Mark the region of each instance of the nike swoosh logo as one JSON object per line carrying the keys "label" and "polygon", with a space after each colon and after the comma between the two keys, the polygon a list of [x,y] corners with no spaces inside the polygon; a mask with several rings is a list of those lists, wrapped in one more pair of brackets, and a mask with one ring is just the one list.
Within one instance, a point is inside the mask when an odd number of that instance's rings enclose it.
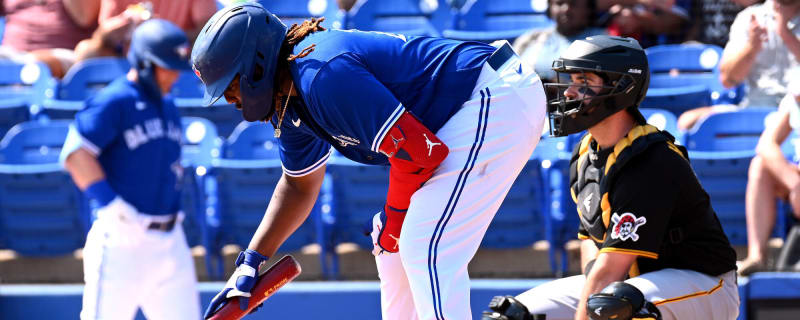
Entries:
{"label": "nike swoosh logo", "polygon": [[292,124],[296,127],[299,127],[301,125],[301,121],[299,118],[295,120],[292,120]]}
{"label": "nike swoosh logo", "polygon": [[517,73],[521,75],[522,73],[522,65],[520,64],[517,70]]}

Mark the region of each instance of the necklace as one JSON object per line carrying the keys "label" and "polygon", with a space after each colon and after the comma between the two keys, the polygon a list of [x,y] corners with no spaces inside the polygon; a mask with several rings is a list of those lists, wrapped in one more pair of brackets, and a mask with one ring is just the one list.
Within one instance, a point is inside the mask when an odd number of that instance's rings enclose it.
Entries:
{"label": "necklace", "polygon": [[287,96],[286,101],[281,111],[278,115],[278,121],[276,127],[275,125],[274,133],[274,137],[278,139],[281,135],[281,130],[280,128],[287,109],[290,98],[291,98],[291,94],[293,90],[293,82],[292,80],[290,88],[289,93]]}

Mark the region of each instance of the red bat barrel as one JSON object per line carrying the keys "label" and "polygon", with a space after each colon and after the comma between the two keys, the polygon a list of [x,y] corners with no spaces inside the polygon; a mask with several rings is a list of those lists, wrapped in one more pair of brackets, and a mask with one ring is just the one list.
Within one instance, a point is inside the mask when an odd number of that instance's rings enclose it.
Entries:
{"label": "red bat barrel", "polygon": [[283,286],[298,276],[301,272],[301,267],[297,261],[290,255],[286,255],[264,272],[260,276],[251,292],[251,296],[246,310],[241,310],[239,306],[239,298],[235,297],[217,311],[209,320],[237,320],[242,318],[249,313],[257,306],[262,303]]}

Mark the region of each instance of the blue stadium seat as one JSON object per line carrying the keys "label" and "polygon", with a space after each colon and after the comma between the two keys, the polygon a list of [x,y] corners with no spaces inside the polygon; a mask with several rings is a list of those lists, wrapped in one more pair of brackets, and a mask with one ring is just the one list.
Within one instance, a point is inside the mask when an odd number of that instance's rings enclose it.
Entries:
{"label": "blue stadium seat", "polygon": [[689,86],[669,87],[656,88],[651,86],[648,90],[645,98],[640,105],[640,107],[649,108],[659,108],[668,110],[677,116],[686,111],[692,109],[711,105],[711,94],[708,87],[704,85],[687,85]]}
{"label": "blue stadium seat", "polygon": [[496,1],[482,0],[473,0],[465,3],[459,10],[453,24],[453,28],[442,31],[444,37],[463,40],[493,41],[503,39],[512,40],[532,29],[543,29],[551,26],[555,23],[546,16],[547,1],[515,0]]}
{"label": "blue stadium seat", "polygon": [[[658,45],[646,49],[651,75],[649,96],[657,97],[677,94],[669,91],[651,91],[655,89],[700,86],[706,87],[709,95],[708,100],[691,100],[694,104],[705,103],[703,106],[721,104],[735,104],[740,102],[744,96],[744,84],[729,89],[724,87],[719,79],[719,64],[723,49],[715,45],[703,44],[670,44],[668,45]],[[689,108],[685,102],[677,110]],[[660,105],[647,105],[655,107],[672,107]],[[685,92],[689,89],[682,89],[678,94]]]}
{"label": "blue stadium seat", "polygon": [[760,135],[764,128],[764,119],[771,110],[761,109],[746,109],[738,111],[713,114],[700,122],[685,137],[691,163],[700,182],[709,195],[713,207],[717,214],[730,241],[736,245],[746,244],[745,193],[750,162],[755,155],[755,149]]}
{"label": "blue stadium seat", "polygon": [[[207,218],[210,230],[219,225],[219,237],[217,244],[234,243],[242,247],[246,247],[262,219],[275,187],[283,173],[278,152],[278,142],[273,136],[273,129],[269,124],[260,123],[242,122],[225,142],[220,158],[214,159],[211,178],[216,181],[209,182],[216,187],[208,187],[210,209],[215,217]],[[319,210],[317,205],[309,217],[283,244],[278,250],[283,252],[297,250],[306,245],[315,243],[316,239],[314,223],[318,221]]]}
{"label": "blue stadium seat", "polygon": [[[211,167],[213,158],[219,156],[221,141],[216,132],[214,125],[207,119],[192,117],[182,117],[183,134],[182,139],[182,151],[181,160],[184,171],[183,180],[182,209],[186,215],[183,226],[189,246],[203,245],[209,253],[213,252],[214,247],[211,243],[213,236],[207,227],[206,216],[207,199],[206,194],[206,179]],[[219,254],[206,254],[206,266],[210,277],[217,280],[222,278],[222,266],[214,258],[219,259]]]}
{"label": "blue stadium seat", "polygon": [[73,118],[75,113],[83,108],[84,100],[101,89],[114,80],[126,74],[131,67],[125,58],[107,57],[88,59],[77,63],[69,69],[61,81],[57,82],[40,94],[42,111],[49,117],[54,119]]}
{"label": "blue stadium seat", "polygon": [[200,79],[191,71],[181,71],[178,78],[173,85],[170,92],[175,99],[202,99],[204,94],[204,85]]}
{"label": "blue stadium seat", "polygon": [[667,131],[676,138],[676,143],[683,144],[683,132],[680,131],[677,126],[677,117],[671,112],[665,109],[651,108],[639,108],[640,111],[647,121],[650,124],[661,130]]}
{"label": "blue stadium seat", "polygon": [[370,218],[384,206],[388,190],[389,172],[389,166],[372,166],[357,163],[345,158],[335,151],[327,163],[327,169],[333,185],[333,194],[335,225],[332,235],[334,244],[346,242],[356,243],[363,249],[372,250],[373,245],[370,237],[364,235],[365,225],[369,225]]}
{"label": "blue stadium seat", "polygon": [[30,119],[29,105],[35,100],[35,96],[40,89],[46,86],[52,81],[52,77],[48,68],[44,63],[19,63],[7,60],[0,60],[0,136],[4,135],[6,131],[14,125]]}
{"label": "blue stadium seat", "polygon": [[690,162],[699,181],[710,197],[712,206],[721,222],[724,231],[733,245],[745,245],[747,241],[745,210],[745,193],[747,182],[747,174],[750,162],[754,155],[754,151],[727,152],[715,152],[689,151]]}
{"label": "blue stadium seat", "polygon": [[88,225],[87,205],[77,188],[58,162],[58,156],[68,130],[69,121],[37,122],[32,121],[19,124],[12,128],[0,142],[0,241],[6,247],[14,250],[23,255],[38,256],[67,254],[83,246]]}
{"label": "blue stadium seat", "polygon": [[300,24],[311,17],[326,17],[326,19],[321,25],[327,28],[333,25],[338,13],[338,6],[335,0],[258,0],[265,8],[280,18],[283,23],[289,26],[295,23]]}
{"label": "blue stadium seat", "polygon": [[544,199],[546,195],[545,188],[541,174],[539,159],[530,159],[515,181],[497,212],[488,229],[481,244],[485,248],[517,248],[531,246],[534,242],[544,239],[544,228],[543,224],[545,203]]}
{"label": "blue stadium seat", "polygon": [[667,73],[674,71],[696,73],[704,72],[708,73],[713,72],[718,68],[722,53],[722,48],[715,45],[707,44],[667,44],[663,45],[657,45],[646,49],[649,66],[652,73]]}
{"label": "blue stadium seat", "polygon": [[242,120],[241,112],[237,110],[233,105],[226,103],[224,97],[220,99],[211,106],[203,105],[204,85],[196,75],[191,71],[183,71],[180,75],[172,87],[171,92],[175,104],[179,109],[182,116],[197,117],[208,119],[213,123],[221,137],[227,137]]}
{"label": "blue stadium seat", "polygon": [[568,263],[567,253],[564,246],[570,239],[577,239],[577,231],[579,222],[576,208],[569,191],[569,162],[574,144],[579,141],[581,134],[577,134],[565,137],[551,137],[547,135],[542,137],[533,154],[533,158],[538,160],[541,165],[541,174],[544,188],[542,217],[544,226],[545,238],[549,243],[549,257],[551,270],[556,275],[561,276],[567,271]]}
{"label": "blue stadium seat", "polygon": [[757,144],[759,138],[765,127],[764,120],[769,113],[774,110],[767,108],[749,108],[743,110],[713,114],[697,123],[686,135],[686,146],[689,150],[702,151],[731,151],[748,150],[753,151]]}
{"label": "blue stadium seat", "polygon": [[219,150],[221,143],[213,123],[206,119],[193,117],[181,117],[183,129],[181,162],[184,169],[184,186],[182,196],[182,208],[186,216],[184,227],[189,245],[194,246],[202,243],[205,221],[205,210],[206,206],[205,199],[204,179],[211,167],[212,160],[215,156],[219,156]]}
{"label": "blue stadium seat", "polygon": [[444,1],[436,0],[429,1],[423,0],[368,0],[358,4],[342,17],[341,25],[346,29],[357,29],[361,30],[390,32],[412,36],[416,35],[431,36],[440,36],[439,32],[451,20],[450,8]]}
{"label": "blue stadium seat", "polygon": [[234,105],[226,103],[220,100],[210,106],[204,106],[202,102],[203,98],[175,98],[175,105],[182,116],[187,117],[194,117],[207,119],[212,122],[217,129],[217,133],[221,137],[225,137],[229,136],[240,122],[242,122],[242,112],[236,109]]}

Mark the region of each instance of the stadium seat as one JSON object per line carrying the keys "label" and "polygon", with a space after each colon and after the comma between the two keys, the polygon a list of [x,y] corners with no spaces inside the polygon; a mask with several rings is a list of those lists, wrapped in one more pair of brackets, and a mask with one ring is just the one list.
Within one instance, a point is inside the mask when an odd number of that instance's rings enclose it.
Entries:
{"label": "stadium seat", "polygon": [[0,142],[0,241],[6,247],[14,250],[23,255],[36,256],[43,256],[67,254],[83,246],[88,225],[87,205],[77,188],[58,162],[58,156],[68,130],[69,121],[55,121],[49,122],[29,121],[14,126]]}
{"label": "stadium seat", "polygon": [[763,109],[745,109],[739,111],[713,114],[698,123],[686,136],[686,146],[689,151],[690,162],[700,182],[710,197],[712,206],[716,212],[731,243],[735,245],[747,244],[745,210],[745,195],[750,162],[755,155],[755,149],[760,135],[764,129],[764,119],[771,110]]}
{"label": "stadium seat", "polygon": [[748,150],[753,151],[757,144],[759,138],[765,127],[764,121],[766,117],[774,109],[764,108],[750,108],[742,110],[712,114],[698,123],[686,133],[686,147],[691,151],[733,151]]}
{"label": "stadium seat", "polygon": [[[209,178],[211,186],[205,187],[209,192],[209,208],[206,214],[217,216],[206,218],[211,230],[218,222],[219,236],[217,244],[233,243],[243,247],[247,246],[263,216],[276,185],[283,173],[278,152],[278,142],[273,136],[273,130],[270,125],[262,123],[241,122],[226,141],[220,157],[213,159],[212,166],[213,171]],[[318,222],[319,206],[315,206],[309,218],[284,242],[279,251],[283,252],[299,250],[306,245],[315,243],[316,239],[314,223]]]}
{"label": "stadium seat", "polygon": [[334,152],[327,163],[327,171],[332,181],[335,223],[335,228],[332,233],[333,243],[337,244],[345,242],[351,242],[366,250],[372,250],[373,246],[370,236],[364,236],[365,226],[369,225],[370,218],[384,206],[388,190],[389,172],[389,166],[373,166],[357,163],[341,156],[338,152]]}
{"label": "stadium seat", "polygon": [[568,263],[567,253],[564,246],[568,240],[577,239],[577,232],[579,221],[575,205],[569,193],[569,162],[574,144],[578,142],[582,134],[577,134],[565,137],[551,137],[547,135],[543,136],[534,151],[533,156],[541,165],[541,174],[544,191],[542,198],[544,212],[542,213],[545,239],[549,242],[549,256],[551,271],[558,276],[562,275],[567,271]]}
{"label": "stadium seat", "polygon": [[171,94],[177,107],[182,116],[196,117],[203,118],[210,120],[218,130],[218,134],[222,137],[227,137],[242,120],[241,112],[237,110],[233,105],[226,103],[223,97],[210,107],[203,104],[204,86],[198,77],[191,71],[186,71],[181,73],[172,88]]}
{"label": "stadium seat", "polygon": [[45,64],[39,63],[19,63],[8,60],[0,60],[0,136],[4,135],[7,130],[14,125],[30,119],[29,105],[35,100],[35,96],[40,88],[47,86],[50,82],[52,77],[48,68]]}
{"label": "stadium seat", "polygon": [[[207,252],[212,252],[213,246],[211,242],[213,236],[207,227],[206,216],[206,178],[211,166],[213,157],[219,157],[219,150],[221,142],[212,123],[207,119],[192,117],[182,117],[183,132],[181,161],[184,169],[182,198],[181,202],[185,217],[183,224],[184,229],[189,246],[203,245]],[[217,256],[208,253],[205,257],[209,276],[214,279],[222,279],[222,265],[215,265]]]}
{"label": "stadium seat", "polygon": [[683,133],[677,128],[677,117],[671,112],[665,109],[651,108],[639,108],[640,111],[647,121],[650,124],[661,130],[669,132],[672,136],[676,138],[676,144],[683,144]]}
{"label": "stadium seat", "polygon": [[650,69],[652,73],[668,73],[672,71],[695,73],[707,73],[714,72],[718,67],[722,52],[722,48],[709,44],[667,44],[650,47],[645,50],[647,55]]}
{"label": "stadium seat", "polygon": [[182,197],[183,210],[186,215],[184,226],[190,247],[201,243],[205,217],[205,210],[204,179],[210,168],[214,157],[218,157],[221,142],[212,123],[207,119],[192,117],[181,117],[183,129],[181,162],[184,169],[184,187]]}
{"label": "stadium seat", "polygon": [[[740,102],[744,96],[744,84],[728,89],[723,86],[720,80],[719,65],[723,49],[715,45],[703,44],[671,44],[667,45],[658,45],[646,49],[649,65],[651,72],[650,91],[648,91],[648,98],[653,98],[679,94],[684,94],[688,91],[697,92],[683,87],[702,86],[707,87],[708,99],[698,99],[686,101],[681,105],[677,106],[676,110],[681,111],[695,107],[722,104],[735,104]],[[650,107],[668,107],[672,110],[670,105],[655,105],[649,104]],[[678,89],[677,93],[667,90],[652,90],[666,88]]]}
{"label": "stadium seat", "polygon": [[326,17],[326,19],[321,25],[326,28],[331,27],[336,19],[338,11],[338,6],[335,0],[258,0],[265,8],[280,18],[283,23],[289,26],[295,23],[300,24],[311,17]]}
{"label": "stadium seat", "polygon": [[131,67],[125,58],[107,57],[88,59],[77,63],[69,69],[61,81],[53,81],[52,85],[41,93],[41,103],[42,111],[49,117],[55,119],[73,119],[75,114],[84,107],[84,100],[101,89],[114,80],[126,74]]}
{"label": "stadium seat", "polygon": [[368,0],[356,4],[350,11],[343,15],[341,23],[344,29],[356,29],[368,31],[379,31],[396,33],[411,36],[440,36],[439,32],[451,19],[449,6],[443,0]]}
{"label": "stadium seat", "polygon": [[204,94],[204,85],[200,79],[191,71],[181,71],[178,78],[173,85],[170,92],[173,98],[178,99],[202,99]]}
{"label": "stadium seat", "polygon": [[547,1],[515,0],[498,1],[480,0],[471,0],[466,2],[457,12],[452,28],[442,31],[443,37],[462,40],[473,40],[489,42],[493,40],[507,39],[511,41],[529,30],[546,28],[551,26],[555,23],[546,16]]}
{"label": "stadium seat", "polygon": [[708,87],[704,85],[687,85],[689,86],[669,87],[656,88],[651,86],[648,90],[645,98],[640,105],[640,107],[647,108],[659,108],[668,110],[677,116],[686,111],[692,109],[711,105],[711,94]]}
{"label": "stadium seat", "polygon": [[519,248],[533,245],[536,241],[544,239],[544,227],[542,222],[544,218],[546,190],[541,176],[540,163],[538,159],[530,159],[511,187],[508,193],[490,225],[481,244],[481,247],[502,249],[509,248]]}

